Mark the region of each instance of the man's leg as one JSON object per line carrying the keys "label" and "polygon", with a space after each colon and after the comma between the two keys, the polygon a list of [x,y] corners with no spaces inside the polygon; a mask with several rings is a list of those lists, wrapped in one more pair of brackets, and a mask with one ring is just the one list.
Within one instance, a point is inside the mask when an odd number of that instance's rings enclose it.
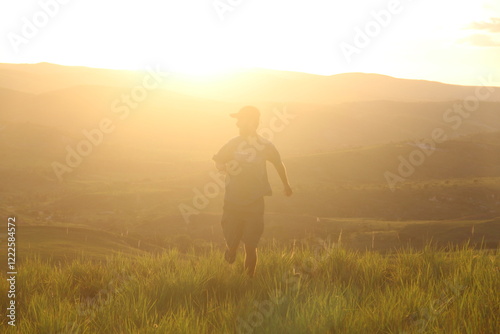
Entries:
{"label": "man's leg", "polygon": [[230,264],[234,263],[236,258],[236,255],[239,244],[239,239],[238,242],[234,242],[231,244],[226,244],[226,250],[224,256],[225,260]]}
{"label": "man's leg", "polygon": [[255,270],[257,262],[257,248],[253,246],[249,246],[248,244],[245,244],[245,261],[244,265],[245,269],[246,272],[249,277],[253,277],[255,273]]}
{"label": "man's leg", "polygon": [[226,242],[226,250],[224,254],[225,260],[230,264],[234,263],[236,258],[236,254],[242,237],[243,232],[242,230],[241,221],[238,216],[231,212],[224,211],[221,223],[224,235]]}
{"label": "man's leg", "polygon": [[261,198],[252,204],[253,210],[246,214],[244,234],[243,235],[242,240],[245,246],[245,270],[249,277],[254,277],[257,260],[257,245],[263,233],[264,227],[264,199]]}

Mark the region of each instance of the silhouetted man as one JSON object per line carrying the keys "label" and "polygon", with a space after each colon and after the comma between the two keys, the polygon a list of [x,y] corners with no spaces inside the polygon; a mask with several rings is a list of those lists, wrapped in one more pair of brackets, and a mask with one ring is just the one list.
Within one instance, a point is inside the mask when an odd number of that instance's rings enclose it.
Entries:
{"label": "silhouetted man", "polygon": [[254,276],[257,259],[257,245],[263,232],[264,196],[270,196],[272,193],[267,174],[266,161],[270,161],[276,169],[284,186],[284,192],[286,196],[292,196],[292,190],[289,184],[286,170],[279,153],[273,144],[260,136],[256,132],[259,124],[260,112],[256,107],[247,106],[231,116],[237,119],[237,125],[240,135],[234,138],[224,145],[213,158],[219,171],[226,173],[226,185],[223,212],[221,223],[227,247],[225,254],[225,260],[230,263],[234,262],[240,241],[243,241],[245,248],[245,271],[250,277]]}

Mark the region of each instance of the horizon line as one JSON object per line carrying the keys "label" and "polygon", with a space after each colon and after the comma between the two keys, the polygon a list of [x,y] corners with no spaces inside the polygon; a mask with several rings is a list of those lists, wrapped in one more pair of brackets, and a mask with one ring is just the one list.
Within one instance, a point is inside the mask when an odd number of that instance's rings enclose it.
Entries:
{"label": "horizon line", "polygon": [[[182,71],[168,70],[168,72],[178,75],[188,77],[215,77],[256,70],[277,72],[301,74],[324,77],[331,77],[339,75],[351,74],[374,75],[396,79],[402,80],[419,81],[423,81],[431,83],[437,83],[445,85],[468,87],[478,87],[478,85],[470,84],[462,84],[428,79],[399,77],[391,75],[373,72],[341,72],[330,74],[323,74],[290,70],[273,69],[261,67],[251,67],[245,68],[241,67],[236,69],[221,71],[223,73],[215,74],[202,74],[200,75],[184,73]],[[5,62],[0,61],[0,65],[41,65],[45,64],[49,65],[66,67],[95,69],[99,70],[118,71],[128,71],[133,72],[146,70],[143,68],[121,68],[99,67],[84,65],[67,65],[45,61],[28,63],[30,62],[21,62],[17,63]],[[486,86],[489,87],[493,87],[500,88],[500,84],[497,86]]]}

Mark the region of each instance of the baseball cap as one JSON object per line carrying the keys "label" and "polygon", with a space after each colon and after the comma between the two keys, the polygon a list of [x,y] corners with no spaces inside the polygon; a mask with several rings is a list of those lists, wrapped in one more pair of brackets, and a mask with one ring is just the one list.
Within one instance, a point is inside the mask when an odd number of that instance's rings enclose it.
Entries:
{"label": "baseball cap", "polygon": [[230,114],[231,117],[236,118],[254,118],[258,119],[260,116],[260,112],[256,107],[250,106],[246,106],[242,108],[241,108],[238,113],[234,113]]}

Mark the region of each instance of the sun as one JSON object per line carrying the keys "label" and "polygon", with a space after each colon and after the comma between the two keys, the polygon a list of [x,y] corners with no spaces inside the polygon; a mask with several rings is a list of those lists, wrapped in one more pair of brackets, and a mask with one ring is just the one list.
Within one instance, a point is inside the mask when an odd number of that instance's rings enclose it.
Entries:
{"label": "sun", "polygon": [[166,65],[171,72],[192,77],[210,77],[224,75],[233,72],[239,68],[221,63],[212,63],[198,62],[184,61],[186,62],[181,62],[170,64],[167,61]]}
{"label": "sun", "polygon": [[237,63],[238,59],[237,58],[232,60],[225,56],[223,50],[218,51],[209,49],[205,51],[195,46],[186,46],[182,52],[170,53],[172,54],[165,53],[160,61],[168,71],[175,73],[196,77],[202,77],[222,75],[238,70],[241,66]]}

